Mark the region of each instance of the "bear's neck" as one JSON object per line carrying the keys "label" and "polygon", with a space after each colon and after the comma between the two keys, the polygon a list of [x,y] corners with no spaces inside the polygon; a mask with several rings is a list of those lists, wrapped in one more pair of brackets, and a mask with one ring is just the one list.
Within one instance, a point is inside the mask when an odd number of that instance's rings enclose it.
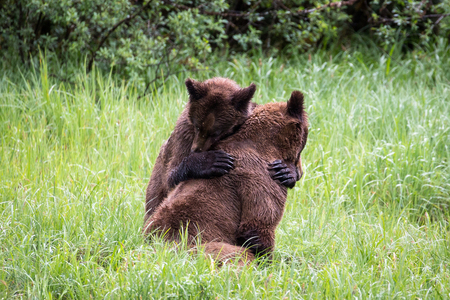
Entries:
{"label": "bear's neck", "polygon": [[278,159],[282,159],[282,155],[274,140],[270,138],[270,126],[264,122],[259,123],[256,127],[257,123],[251,122],[245,122],[235,134],[223,141],[219,147],[228,152],[228,151],[233,152],[234,149],[245,149],[246,152],[252,149],[257,153],[260,158],[270,161]]}

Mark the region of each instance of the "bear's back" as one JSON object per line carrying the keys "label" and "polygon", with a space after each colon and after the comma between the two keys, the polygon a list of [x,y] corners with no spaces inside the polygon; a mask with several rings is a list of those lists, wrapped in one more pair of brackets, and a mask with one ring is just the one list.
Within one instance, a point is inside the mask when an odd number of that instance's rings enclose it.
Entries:
{"label": "bear's back", "polygon": [[201,233],[202,242],[220,241],[234,244],[237,230],[240,220],[240,204],[234,179],[228,176],[217,177],[219,178],[207,179],[194,179],[182,182],[173,189],[161,205],[157,209],[152,217],[156,221],[152,226],[156,228],[159,227],[163,229],[171,228],[174,234],[181,229],[180,224],[184,226],[188,226],[189,235],[192,239]]}

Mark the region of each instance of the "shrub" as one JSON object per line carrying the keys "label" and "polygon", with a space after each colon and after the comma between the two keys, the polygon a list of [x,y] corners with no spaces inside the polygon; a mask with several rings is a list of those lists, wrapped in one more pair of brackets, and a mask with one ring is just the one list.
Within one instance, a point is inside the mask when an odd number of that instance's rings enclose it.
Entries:
{"label": "shrub", "polygon": [[229,49],[235,52],[248,51],[256,47],[266,49],[286,49],[288,53],[299,53],[315,47],[326,47],[331,44],[347,43],[356,31],[371,35],[374,43],[386,49],[400,39],[404,41],[405,49],[433,42],[438,35],[448,37],[450,30],[450,0],[424,1],[408,0],[387,1],[352,0],[339,2],[294,0],[285,1],[243,0],[230,1],[218,0],[118,0],[112,1],[88,0],[0,0],[1,53],[17,56],[25,63],[40,50],[48,50],[64,60],[68,57],[87,57],[88,72],[94,63],[107,70],[113,67],[117,73],[148,89],[152,82],[180,70],[202,68],[206,58],[213,49]]}

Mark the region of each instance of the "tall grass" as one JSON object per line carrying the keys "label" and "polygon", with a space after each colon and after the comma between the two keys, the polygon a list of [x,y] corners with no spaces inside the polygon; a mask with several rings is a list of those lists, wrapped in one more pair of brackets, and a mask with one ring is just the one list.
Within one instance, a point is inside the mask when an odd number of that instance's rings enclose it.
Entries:
{"label": "tall grass", "polygon": [[81,67],[66,83],[51,74],[65,72],[59,65],[41,60],[39,69],[31,71],[3,67],[0,83],[0,298],[121,298],[282,299],[313,298],[450,298],[450,242],[449,237],[450,159],[450,54],[445,44],[425,52],[416,52],[403,56],[393,50],[391,55],[363,51],[343,52],[333,56],[325,52],[288,59],[238,57],[217,62],[209,71],[190,75],[200,80],[215,76],[228,76],[243,86],[255,82],[258,87],[255,102],[286,101],[291,91],[297,89],[304,92],[311,125],[309,138],[303,157],[305,176],[289,193],[285,215],[277,231],[275,262],[238,269],[230,265],[218,269],[210,260],[181,249],[176,249],[160,241],[145,242],[140,233],[143,220],[144,191],[161,144],[170,134],[187,98],[183,82],[187,74],[172,77],[150,95],[138,99],[139,93],[131,84],[95,70],[87,75]]}

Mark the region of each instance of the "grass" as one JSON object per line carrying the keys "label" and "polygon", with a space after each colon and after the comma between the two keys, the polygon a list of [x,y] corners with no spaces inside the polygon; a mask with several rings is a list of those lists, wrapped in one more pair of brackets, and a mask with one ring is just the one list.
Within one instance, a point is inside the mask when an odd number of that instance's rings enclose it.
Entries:
{"label": "grass", "polygon": [[313,298],[450,298],[450,232],[449,228],[450,180],[450,54],[445,45],[426,51],[389,55],[365,51],[342,52],[333,56],[325,52],[289,59],[237,57],[217,62],[212,70],[190,75],[201,80],[214,76],[228,76],[243,86],[255,82],[258,87],[255,98],[258,103],[287,100],[291,90],[298,89],[304,92],[311,125],[308,143],[303,155],[304,177],[289,194],[284,218],[278,229],[274,263],[255,265],[238,270],[231,265],[219,268],[202,256],[195,256],[185,249],[175,249],[159,240],[147,243],[140,234],[143,218],[144,191],[161,144],[170,134],[187,98],[183,81],[188,74],[172,77],[161,87],[146,97],[138,99],[139,94],[132,84],[95,71],[88,75],[80,69],[71,78],[72,84],[58,80],[49,74],[65,71],[55,63],[48,66],[42,59],[40,69],[33,71],[4,68],[0,81],[0,298],[77,299],[117,298],[284,299]]}

